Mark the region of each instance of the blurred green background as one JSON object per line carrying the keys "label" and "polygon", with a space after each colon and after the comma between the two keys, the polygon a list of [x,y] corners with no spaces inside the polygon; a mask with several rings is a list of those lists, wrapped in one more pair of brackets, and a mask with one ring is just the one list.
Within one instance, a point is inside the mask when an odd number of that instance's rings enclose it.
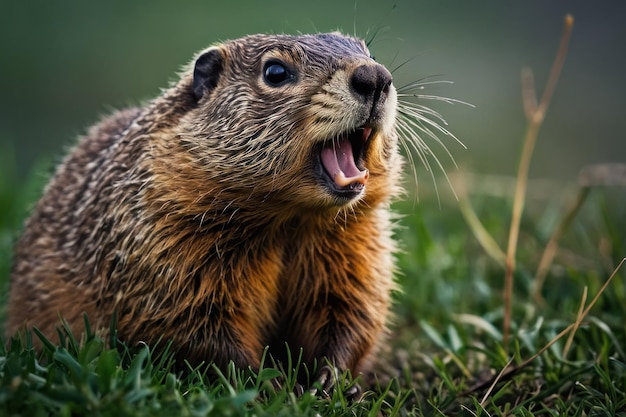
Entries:
{"label": "blurred green background", "polygon": [[[368,1],[364,0],[272,1],[113,1],[102,2],[54,1],[2,2],[0,17],[0,249],[0,276],[6,277],[10,262],[10,249],[25,216],[55,164],[89,126],[114,109],[147,101],[176,78],[178,70],[199,50],[214,42],[260,32],[292,33],[340,30],[373,40],[370,48],[376,59],[394,71],[395,85],[400,86],[425,77],[454,81],[454,85],[444,84],[430,86],[426,93],[452,97],[472,103],[474,108],[430,101],[422,103],[438,109],[449,122],[449,127],[467,146],[467,151],[450,138],[442,138],[463,170],[486,174],[515,175],[525,123],[520,95],[520,69],[526,65],[534,70],[537,88],[542,91],[561,35],[565,13],[573,13],[575,22],[570,48],[561,79],[538,140],[530,177],[555,179],[560,184],[575,183],[581,166],[599,162],[625,162],[626,105],[626,2],[607,2],[600,5],[584,0],[553,2],[541,0],[518,2],[482,1]],[[420,206],[438,208],[427,171],[418,169]],[[439,186],[445,213],[459,213],[449,187]],[[441,147],[432,141],[428,142],[451,174],[455,168]]]}
{"label": "blurred green background", "polygon": [[573,37],[563,74],[537,146],[530,176],[574,180],[581,166],[594,162],[625,161],[626,101],[626,2],[553,1],[537,0],[518,2],[482,1],[305,1],[182,1],[88,2],[2,1],[0,20],[0,174],[18,185],[40,160],[56,161],[86,128],[112,109],[139,103],[159,94],[160,89],[176,78],[176,71],[198,50],[214,42],[257,32],[310,32],[340,30],[368,38],[378,30],[371,49],[377,60],[391,68],[411,59],[393,75],[398,86],[432,74],[456,84],[433,87],[430,92],[467,101],[477,107],[437,106],[450,124],[450,128],[468,147],[467,151],[448,140],[449,147],[461,165],[476,172],[514,175],[524,124],[520,94],[519,70],[526,65],[534,70],[538,88],[542,90],[558,43],[565,13],[572,13],[575,18]]}

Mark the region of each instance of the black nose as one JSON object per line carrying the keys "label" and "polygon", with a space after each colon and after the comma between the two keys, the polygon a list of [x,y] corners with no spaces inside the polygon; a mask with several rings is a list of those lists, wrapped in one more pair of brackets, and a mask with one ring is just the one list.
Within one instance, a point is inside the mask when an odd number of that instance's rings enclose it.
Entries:
{"label": "black nose", "polygon": [[356,94],[367,100],[373,98],[375,102],[379,100],[381,94],[387,94],[392,81],[391,73],[383,66],[379,64],[363,64],[354,70],[350,79],[351,87]]}

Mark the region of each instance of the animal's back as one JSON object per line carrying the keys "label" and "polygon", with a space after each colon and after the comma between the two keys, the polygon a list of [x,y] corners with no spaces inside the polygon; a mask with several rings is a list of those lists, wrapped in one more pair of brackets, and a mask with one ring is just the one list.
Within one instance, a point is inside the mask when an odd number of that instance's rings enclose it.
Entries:
{"label": "animal's back", "polygon": [[24,324],[34,325],[49,335],[55,335],[54,328],[59,325],[59,314],[73,326],[79,335],[83,313],[87,313],[94,322],[102,316],[95,306],[99,288],[91,279],[91,273],[79,261],[81,252],[92,252],[96,250],[88,235],[92,232],[93,216],[98,216],[98,210],[106,210],[98,201],[98,188],[103,186],[101,179],[96,179],[103,170],[102,165],[107,164],[110,152],[139,113],[140,109],[132,108],[111,115],[92,128],[61,164],[45,189],[44,194],[35,207],[33,213],[24,226],[24,231],[16,246],[12,271],[11,294],[8,309],[7,334],[12,335]]}

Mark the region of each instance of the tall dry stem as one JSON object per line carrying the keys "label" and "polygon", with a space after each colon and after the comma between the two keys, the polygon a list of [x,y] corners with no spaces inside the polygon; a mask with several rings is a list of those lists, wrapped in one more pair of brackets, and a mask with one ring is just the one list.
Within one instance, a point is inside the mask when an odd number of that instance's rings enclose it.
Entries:
{"label": "tall dry stem", "polygon": [[574,20],[572,16],[567,14],[564,20],[564,27],[559,48],[555,57],[548,81],[538,106],[534,89],[532,73],[528,70],[522,71],[522,94],[527,121],[527,128],[524,137],[524,142],[519,164],[513,206],[505,263],[504,313],[503,334],[504,347],[508,352],[508,345],[510,329],[512,302],[513,276],[515,268],[515,259],[521,220],[524,204],[530,163],[540,128],[544,119],[559,78],[566,56]]}

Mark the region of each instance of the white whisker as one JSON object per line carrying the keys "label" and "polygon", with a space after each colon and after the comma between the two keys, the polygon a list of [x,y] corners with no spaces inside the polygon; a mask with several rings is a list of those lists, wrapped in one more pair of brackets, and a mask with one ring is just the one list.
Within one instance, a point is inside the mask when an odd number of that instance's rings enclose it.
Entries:
{"label": "white whisker", "polygon": [[[422,139],[411,127],[406,120],[402,119],[398,121],[398,128],[401,133],[401,142],[407,150],[407,154],[411,154],[410,148],[414,149],[425,168],[429,173],[434,185],[435,192],[437,196],[437,200],[439,201],[439,194],[435,176],[428,158],[429,153],[434,159],[438,159],[432,153]],[[414,165],[412,166],[415,178],[417,178],[417,167]],[[405,143],[405,139],[407,139],[408,144]]]}
{"label": "white whisker", "polygon": [[[426,125],[429,125],[445,135],[453,138],[460,144],[465,147],[457,138],[446,129],[431,120],[413,114],[407,113],[402,114],[402,110],[400,110],[401,116],[404,118],[408,125],[427,135],[443,148],[456,167],[457,167],[455,159],[440,138]],[[428,146],[422,141],[420,136],[420,143],[433,153]],[[415,130],[412,131],[416,134]]]}
{"label": "white whisker", "polygon": [[450,137],[465,149],[468,149],[455,135],[446,128],[448,124],[442,115],[437,111],[420,103],[408,100],[432,100],[452,104],[460,104],[475,107],[468,103],[457,99],[422,93],[429,86],[440,84],[452,84],[452,81],[438,80],[432,80],[430,76],[422,79],[408,84],[397,89],[398,95],[398,105],[397,128],[401,144],[411,165],[415,181],[417,184],[417,171],[414,163],[416,155],[432,179],[437,199],[441,203],[435,175],[433,168],[436,166],[444,175],[455,197],[457,197],[443,164],[424,139],[430,139],[443,148],[444,152],[454,165],[458,168],[455,158],[440,137],[441,135]]}
{"label": "white whisker", "polygon": [[439,96],[432,95],[414,94],[406,94],[398,93],[398,97],[413,97],[419,99],[425,99],[446,102],[444,103],[451,104],[460,104],[468,106],[473,108],[475,107],[473,104],[457,99]]}
{"label": "white whisker", "polygon": [[424,90],[426,86],[432,85],[443,84],[454,84],[454,81],[444,80],[437,80],[425,81],[432,77],[427,77],[420,80],[416,81],[397,88],[398,93],[403,93],[407,91],[417,90]]}

